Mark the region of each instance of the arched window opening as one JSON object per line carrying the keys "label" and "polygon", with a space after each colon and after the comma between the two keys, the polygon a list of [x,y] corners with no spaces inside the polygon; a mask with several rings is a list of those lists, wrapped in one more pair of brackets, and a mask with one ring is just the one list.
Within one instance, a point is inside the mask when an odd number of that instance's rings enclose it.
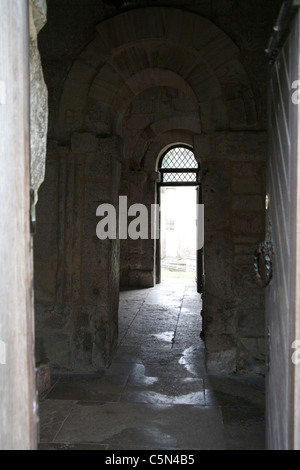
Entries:
{"label": "arched window opening", "polygon": [[161,158],[159,164],[159,170],[161,174],[161,185],[197,185],[198,181],[199,165],[195,158],[193,151],[189,148],[184,146],[177,146],[168,149]]}

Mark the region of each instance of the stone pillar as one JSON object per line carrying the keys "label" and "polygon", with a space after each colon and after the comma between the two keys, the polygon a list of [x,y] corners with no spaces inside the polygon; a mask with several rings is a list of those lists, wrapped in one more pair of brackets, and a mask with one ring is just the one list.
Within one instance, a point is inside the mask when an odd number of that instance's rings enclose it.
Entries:
{"label": "stone pillar", "polygon": [[202,193],[205,210],[205,285],[204,308],[204,330],[207,353],[207,367],[211,373],[227,373],[248,371],[254,373],[264,373],[265,342],[264,333],[265,314],[264,309],[264,291],[256,286],[254,275],[253,258],[256,245],[264,239],[265,222],[264,217],[265,168],[266,150],[266,134],[262,132],[221,132],[215,134],[214,138],[206,141],[207,146],[202,162]]}
{"label": "stone pillar", "polygon": [[[128,208],[134,204],[143,204],[147,208],[148,216],[148,239],[141,239],[133,240],[128,237],[128,239],[120,241],[121,250],[120,267],[120,282],[122,287],[153,287],[155,284],[155,266],[156,260],[155,249],[156,245],[155,241],[151,236],[152,225],[155,221],[151,215],[151,207],[155,202],[155,178],[153,178],[153,174],[149,175],[143,171],[122,171],[120,194],[128,197]],[[128,225],[135,217],[128,217]]]}
{"label": "stone pillar", "polygon": [[[90,140],[90,135],[83,136],[79,134],[72,137],[72,153],[80,152],[80,148],[85,149],[86,157],[86,174],[83,236],[81,287],[82,305],[77,313],[77,324],[74,329],[75,365],[80,365],[81,356],[86,354],[86,344],[91,342],[88,348],[88,354],[91,346],[91,358],[93,369],[108,365],[117,346],[118,332],[119,278],[119,244],[118,235],[116,231],[116,239],[99,240],[96,235],[96,227],[99,219],[96,215],[97,207],[101,204],[106,203],[110,204],[115,208],[117,213],[120,176],[121,147],[119,138],[114,136],[95,140],[96,150],[86,153],[87,144],[83,142],[86,137]],[[89,332],[87,340],[84,332]]]}
{"label": "stone pillar", "polygon": [[73,133],[71,141],[71,149],[52,142],[48,142],[48,153],[46,179],[41,188],[37,208],[37,227],[35,253],[36,291],[36,326],[38,341],[38,354],[49,361],[52,369],[58,369],[68,371],[95,371],[109,364],[117,343],[118,325],[119,273],[119,240],[99,240],[96,234],[96,229],[99,219],[96,215],[97,207],[104,202],[118,207],[121,145],[117,137],[99,138],[91,133]]}
{"label": "stone pillar", "polygon": [[1,130],[0,149],[0,195],[1,199],[0,230],[0,296],[1,300],[0,325],[0,450],[32,450],[37,448],[37,408],[34,355],[34,331],[33,324],[31,247],[29,203],[30,158],[29,139],[29,58],[28,39],[29,35],[28,20],[28,0],[1,0],[0,5],[0,126]]}

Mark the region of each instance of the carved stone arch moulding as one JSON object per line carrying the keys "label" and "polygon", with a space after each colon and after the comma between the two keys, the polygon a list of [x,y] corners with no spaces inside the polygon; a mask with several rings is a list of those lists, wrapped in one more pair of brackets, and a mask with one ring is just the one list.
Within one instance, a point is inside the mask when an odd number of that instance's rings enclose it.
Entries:
{"label": "carved stone arch moulding", "polygon": [[67,139],[74,130],[85,130],[106,133],[121,132],[119,122],[123,111],[137,94],[149,87],[172,82],[186,91],[198,101],[204,131],[247,128],[255,121],[255,110],[250,121],[245,110],[255,108],[251,86],[240,59],[240,51],[228,36],[209,20],[194,13],[171,7],[149,7],[127,11],[106,20],[97,25],[97,34],[76,59],[70,71],[65,83],[54,128],[57,138]]}

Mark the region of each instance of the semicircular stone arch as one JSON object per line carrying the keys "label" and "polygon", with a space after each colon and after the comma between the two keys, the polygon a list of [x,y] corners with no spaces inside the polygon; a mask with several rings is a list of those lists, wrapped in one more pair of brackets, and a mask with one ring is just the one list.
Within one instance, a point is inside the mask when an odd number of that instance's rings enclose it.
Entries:
{"label": "semicircular stone arch", "polygon": [[136,95],[148,88],[156,86],[174,86],[193,95],[198,104],[201,116],[206,116],[202,124],[205,131],[242,127],[248,128],[255,123],[255,116],[247,117],[246,110],[255,108],[253,95],[250,83],[241,63],[238,49],[228,36],[209,20],[194,13],[171,7],[148,7],[124,12],[100,23],[97,28],[98,33],[93,41],[86,47],[75,61],[66,81],[62,95],[56,125],[53,126],[56,137],[67,138],[73,131],[82,130],[94,131],[87,116],[91,111],[99,127],[108,133],[121,134],[121,127],[119,122],[128,106]]}

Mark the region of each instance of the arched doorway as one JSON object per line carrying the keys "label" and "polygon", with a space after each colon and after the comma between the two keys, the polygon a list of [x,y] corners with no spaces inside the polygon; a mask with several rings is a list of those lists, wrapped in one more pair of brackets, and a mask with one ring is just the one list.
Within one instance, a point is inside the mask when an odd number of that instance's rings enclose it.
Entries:
{"label": "arched doorway", "polygon": [[164,275],[169,276],[177,272],[176,276],[190,277],[194,275],[197,285],[197,291],[202,293],[203,281],[203,247],[198,244],[199,237],[197,232],[204,227],[200,227],[198,217],[199,213],[198,208],[201,203],[201,189],[199,178],[200,166],[195,157],[191,147],[182,144],[169,147],[162,155],[159,160],[158,167],[160,174],[160,181],[158,185],[158,199],[160,206],[160,238],[157,261],[158,269],[157,276],[160,281]]}

